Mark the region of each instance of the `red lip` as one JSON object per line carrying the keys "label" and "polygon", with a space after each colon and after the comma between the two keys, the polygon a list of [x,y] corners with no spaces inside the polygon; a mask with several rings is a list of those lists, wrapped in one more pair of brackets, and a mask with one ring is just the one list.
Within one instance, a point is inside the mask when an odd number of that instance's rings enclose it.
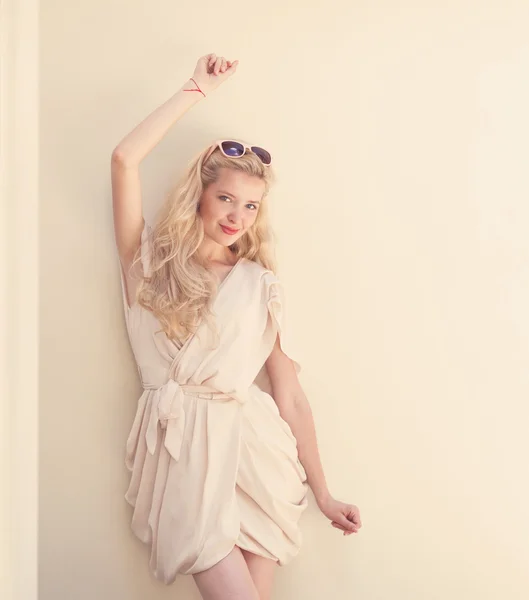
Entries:
{"label": "red lip", "polygon": [[231,229],[225,226],[221,225],[220,225],[223,231],[228,234],[232,235],[238,232],[240,230],[236,229]]}

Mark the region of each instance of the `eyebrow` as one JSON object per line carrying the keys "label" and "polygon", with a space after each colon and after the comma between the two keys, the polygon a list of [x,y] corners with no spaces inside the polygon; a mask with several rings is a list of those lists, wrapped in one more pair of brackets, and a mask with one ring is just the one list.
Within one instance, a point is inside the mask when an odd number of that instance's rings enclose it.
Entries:
{"label": "eyebrow", "polygon": [[[218,190],[219,195],[220,194],[224,194],[236,199],[236,196],[235,196],[229,192],[221,190]],[[251,203],[256,204],[260,204],[260,201],[256,200],[252,200],[248,202]]]}

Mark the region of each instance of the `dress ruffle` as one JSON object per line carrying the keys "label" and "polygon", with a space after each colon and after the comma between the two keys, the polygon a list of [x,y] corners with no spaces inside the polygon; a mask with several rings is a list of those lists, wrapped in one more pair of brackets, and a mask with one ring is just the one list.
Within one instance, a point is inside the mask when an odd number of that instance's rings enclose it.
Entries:
{"label": "dress ruffle", "polygon": [[265,273],[265,283],[267,290],[267,307],[272,318],[279,337],[281,349],[293,362],[297,375],[301,370],[301,366],[292,347],[290,336],[287,325],[286,310],[286,302],[284,286],[279,278],[272,272]]}

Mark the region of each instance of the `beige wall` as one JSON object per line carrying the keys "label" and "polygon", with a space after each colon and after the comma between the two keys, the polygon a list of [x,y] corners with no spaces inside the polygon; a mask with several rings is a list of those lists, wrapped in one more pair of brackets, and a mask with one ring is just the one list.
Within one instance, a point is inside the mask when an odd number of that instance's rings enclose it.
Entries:
{"label": "beige wall", "polygon": [[526,435],[529,393],[529,214],[527,173],[529,128],[529,4],[515,1],[377,2],[158,2],[41,2],[40,107],[40,599],[51,600],[198,598],[192,578],[181,578],[169,589],[149,578],[146,549],[129,531],[129,509],[123,498],[128,476],[123,465],[124,446],[140,391],[125,331],[111,218],[109,158],[119,139],[183,84],[200,55],[212,52],[241,60],[237,75],[188,113],[142,165],[146,216],[151,220],[164,194],[192,154],[215,136],[236,136],[262,143],[274,153],[279,179],[273,195],[273,218],[279,242],[280,274],[287,288],[292,332],[303,367],[302,382],[312,405],[328,482],[335,497],[359,505],[365,525],[358,535],[343,538],[312,505],[302,520],[305,543],[297,560],[277,573],[276,599],[521,600],[529,597],[528,441]]}
{"label": "beige wall", "polygon": [[0,599],[32,600],[37,598],[37,495],[38,459],[37,455],[38,401],[38,200],[38,0],[3,0],[0,4],[0,344]]}

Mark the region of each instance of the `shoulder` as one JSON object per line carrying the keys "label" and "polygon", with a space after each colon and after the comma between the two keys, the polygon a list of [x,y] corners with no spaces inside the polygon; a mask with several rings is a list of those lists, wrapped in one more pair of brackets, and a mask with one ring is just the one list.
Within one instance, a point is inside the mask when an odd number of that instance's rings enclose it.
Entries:
{"label": "shoulder", "polygon": [[271,304],[284,305],[284,291],[282,283],[279,277],[271,270],[254,261],[247,259],[243,259],[244,274],[244,278],[253,297],[257,296],[262,304],[271,308]]}
{"label": "shoulder", "polygon": [[280,284],[279,278],[273,271],[254,261],[246,258],[243,258],[242,262],[244,263],[245,271],[249,279],[253,282],[258,283],[266,288],[267,288],[275,284]]}

